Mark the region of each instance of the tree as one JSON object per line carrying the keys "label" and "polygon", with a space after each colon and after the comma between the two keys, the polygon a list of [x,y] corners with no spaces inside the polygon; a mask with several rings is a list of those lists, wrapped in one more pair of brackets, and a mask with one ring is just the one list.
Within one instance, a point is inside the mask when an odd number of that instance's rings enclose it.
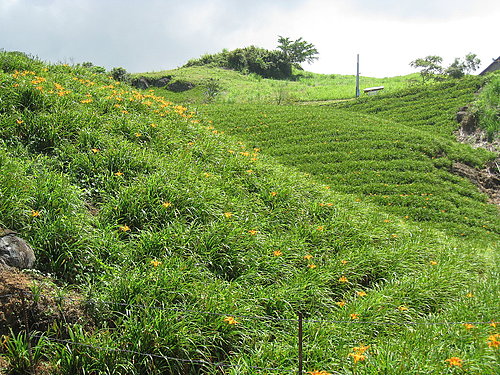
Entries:
{"label": "tree", "polygon": [[453,78],[460,78],[467,74],[469,74],[478,69],[480,62],[476,54],[470,53],[465,56],[466,59],[456,58],[445,70],[441,65],[443,59],[439,56],[428,56],[424,58],[419,58],[409,63],[412,67],[421,69],[420,73],[424,82],[427,80],[432,79],[438,80],[446,77]]}
{"label": "tree", "polygon": [[305,41],[301,38],[299,38],[294,41],[287,37],[278,36],[278,44],[277,48],[282,52],[285,57],[285,60],[291,64],[298,65],[303,62],[311,63],[319,57],[315,56],[319,53],[318,52],[314,45]]}
{"label": "tree", "polygon": [[409,63],[411,67],[417,68],[421,68],[420,73],[424,82],[429,79],[434,78],[443,73],[443,69],[441,65],[443,59],[439,56],[434,55],[430,55],[424,58],[419,58]]}

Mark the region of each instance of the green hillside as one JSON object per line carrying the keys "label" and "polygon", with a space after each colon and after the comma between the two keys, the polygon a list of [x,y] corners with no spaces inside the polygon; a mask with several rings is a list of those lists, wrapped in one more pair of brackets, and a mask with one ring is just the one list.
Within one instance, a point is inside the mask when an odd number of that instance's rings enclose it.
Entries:
{"label": "green hillside", "polygon": [[[139,91],[81,67],[46,64],[17,53],[0,52],[0,226],[15,230],[32,244],[38,258],[36,269],[51,276],[59,287],[53,291],[59,301],[77,294],[84,300],[86,320],[70,324],[58,303],[51,306],[62,318],[31,333],[32,357],[37,371],[61,374],[284,374],[298,371],[298,313],[303,314],[303,370],[315,374],[439,374],[448,373],[493,374],[498,364],[498,232],[492,209],[467,181],[453,178],[443,167],[453,159],[480,165],[492,155],[457,145],[444,134],[435,139],[423,130],[367,114],[355,114],[347,109],[270,106],[204,106],[202,115],[148,91]],[[429,186],[451,179],[454,184],[440,185],[436,204],[449,205],[451,219],[466,213],[473,223],[464,236],[454,234],[461,224],[449,219],[449,230],[419,223],[417,218],[406,219],[360,192],[353,196],[343,183],[326,182],[321,174],[304,173],[305,148],[319,149],[316,128],[322,128],[327,148],[336,142],[343,147],[330,150],[329,165],[353,155],[353,167],[337,173],[352,176],[364,162],[360,150],[371,148],[370,160],[384,160],[402,153],[401,163],[421,165],[416,172],[429,179]],[[30,361],[25,333],[2,324],[0,358],[6,373],[28,373]],[[35,281],[27,298],[32,308],[43,308],[42,286]],[[390,144],[404,143],[399,149],[375,148],[371,131]],[[7,295],[0,295],[0,308],[7,317]],[[31,327],[42,327],[34,316],[30,315]],[[365,133],[365,140],[352,130],[355,125]],[[267,145],[265,131],[277,135]],[[256,136],[230,125],[249,127]],[[444,161],[439,164],[428,156],[437,154]],[[295,152],[289,143],[295,133]],[[396,140],[397,131],[409,136]],[[315,141],[307,144],[307,132]],[[389,167],[380,174],[391,175]],[[282,148],[282,156],[272,150]],[[485,210],[481,218],[477,207]],[[489,227],[482,229],[480,219]]]}
{"label": "green hillside", "polygon": [[[351,98],[355,97],[355,83],[356,77],[352,75],[341,75],[335,74],[327,75],[295,70],[294,80],[280,80],[266,79],[253,73],[247,75],[231,70],[201,66],[195,66],[151,73],[137,74],[133,77],[145,77],[158,78],[171,75],[173,81],[191,82],[195,85],[193,89],[179,93],[175,93],[162,88],[154,88],[155,93],[173,101],[193,104],[205,102],[209,99],[206,94],[207,86],[212,82],[217,82],[220,91],[213,101],[220,103],[255,103],[284,104],[294,102],[310,102]],[[378,86],[385,86],[384,91],[391,93],[414,84],[418,76],[416,73],[406,76],[383,78],[360,77],[360,84],[362,88]]]}
{"label": "green hillside", "polygon": [[313,106],[211,105],[199,109],[209,117],[215,120],[214,127],[241,138],[285,164],[312,175],[319,181],[337,191],[353,194],[358,198],[377,205],[384,211],[396,214],[402,219],[426,222],[457,235],[481,236],[490,231],[498,234],[500,230],[498,208],[488,203],[488,197],[480,192],[469,180],[450,173],[453,162],[460,162],[477,168],[496,156],[492,153],[458,143],[452,139],[452,130],[458,125],[453,120],[457,108],[471,101],[479,83],[479,79],[470,79],[457,83],[446,83],[420,89],[413,88],[391,96],[387,95],[359,101],[319,107]]}

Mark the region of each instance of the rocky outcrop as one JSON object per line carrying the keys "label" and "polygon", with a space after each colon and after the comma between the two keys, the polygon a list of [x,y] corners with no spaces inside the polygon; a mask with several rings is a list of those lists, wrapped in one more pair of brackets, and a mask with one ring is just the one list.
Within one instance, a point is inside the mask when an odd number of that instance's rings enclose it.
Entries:
{"label": "rocky outcrop", "polygon": [[35,261],[34,251],[28,243],[21,238],[17,236],[17,233],[8,229],[0,228],[0,268],[14,267],[20,269],[27,269],[32,268]]}
{"label": "rocky outcrop", "polygon": [[139,77],[132,80],[131,85],[139,89],[147,89],[152,87],[161,88],[165,88],[168,90],[176,93],[186,91],[195,87],[195,84],[187,81],[181,80],[177,80],[173,81],[171,76],[166,76],[159,78],[143,77]]}
{"label": "rocky outcrop", "polygon": [[147,89],[151,87],[155,87],[160,88],[167,86],[172,79],[172,77],[170,76],[164,76],[159,78],[143,77],[139,77],[132,80],[131,84],[135,87],[141,89]]}

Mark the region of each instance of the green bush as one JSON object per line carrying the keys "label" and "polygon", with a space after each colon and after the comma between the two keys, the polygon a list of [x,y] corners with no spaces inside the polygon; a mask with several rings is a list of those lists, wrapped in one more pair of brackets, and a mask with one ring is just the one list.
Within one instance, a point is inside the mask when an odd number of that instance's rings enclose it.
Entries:
{"label": "green bush", "polygon": [[487,83],[481,90],[473,105],[472,111],[474,112],[479,119],[479,126],[486,131],[490,141],[497,136],[500,129],[500,71],[489,75]]}

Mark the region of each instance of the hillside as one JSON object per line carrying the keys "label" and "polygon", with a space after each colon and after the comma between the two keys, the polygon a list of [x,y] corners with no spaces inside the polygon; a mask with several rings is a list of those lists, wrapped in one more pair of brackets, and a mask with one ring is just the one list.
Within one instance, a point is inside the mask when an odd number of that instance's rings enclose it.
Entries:
{"label": "hillside", "polygon": [[[275,118],[290,116],[313,133],[313,124],[333,116],[339,126],[337,135],[346,145],[351,111],[326,108],[261,107],[260,122],[255,122],[255,108],[242,106],[206,107],[202,115],[146,90],[142,92],[81,67],[46,64],[17,53],[0,52],[0,166],[3,178],[0,188],[0,226],[15,230],[33,245],[37,258],[36,268],[60,287],[53,292],[59,300],[81,298],[88,322],[71,323],[57,303],[51,306],[62,317],[44,330],[31,331],[32,359],[38,373],[83,374],[279,374],[298,371],[298,315],[303,314],[303,369],[312,373],[371,374],[437,374],[464,370],[471,374],[492,374],[498,363],[498,233],[473,225],[470,236],[462,236],[411,220],[405,220],[373,201],[344,193],[341,183],[335,186],[300,170],[241,133],[227,134],[222,129],[238,108],[248,118],[240,125],[274,128],[282,139],[291,131]],[[26,334],[5,322],[0,359],[10,373],[26,373],[30,366]],[[444,136],[427,147],[442,146],[449,158],[455,152],[473,163],[482,164],[491,154],[463,150]],[[457,191],[449,184],[450,195],[460,203],[463,195],[470,195],[475,203],[462,209],[475,220],[474,204],[486,208],[485,198],[460,179]],[[383,136],[412,127],[360,113],[352,119],[367,132],[372,123],[388,125],[377,134]],[[46,286],[34,282],[27,297],[29,306],[42,307]],[[0,295],[0,310],[18,308],[14,315],[19,320],[24,314],[21,303],[8,303],[13,296]],[[431,172],[435,166],[420,149],[414,156]],[[429,142],[422,130],[415,130],[407,142],[413,146],[415,134]],[[372,146],[370,138],[356,150]],[[479,240],[476,234],[488,236],[491,241]],[[37,317],[27,314],[32,326]],[[290,152],[290,160],[303,154]],[[309,122],[299,116],[312,116]]]}
{"label": "hillside", "polygon": [[378,205],[385,211],[397,214],[403,219],[431,223],[435,227],[450,231],[455,235],[482,237],[486,230],[498,234],[500,230],[498,210],[469,180],[451,173],[453,164],[459,162],[477,168],[494,158],[496,154],[457,143],[452,132],[458,125],[454,120],[456,109],[471,101],[480,82],[477,78],[455,82],[449,82],[420,89],[412,88],[393,95],[383,95],[353,102],[338,103],[331,106],[315,106],[209,105],[198,109],[217,121],[213,124],[216,128],[245,139],[264,153],[271,155],[284,164],[292,166],[303,172],[307,172],[335,190],[353,194],[357,197]]}
{"label": "hillside", "polygon": [[[231,70],[201,66],[185,67],[166,71],[136,74],[134,78],[141,77],[156,78],[171,77],[172,81],[188,82],[194,85],[193,89],[177,93],[161,88],[153,88],[156,94],[167,98],[173,101],[192,104],[213,101],[220,103],[253,103],[284,104],[294,102],[313,102],[354,98],[356,77],[354,75],[318,74],[296,70],[293,80],[280,80],[266,79],[254,74],[244,74]],[[384,91],[390,93],[414,84],[418,77],[416,73],[407,76],[384,78],[361,77],[360,84],[362,88],[377,86],[385,86]],[[218,87],[217,94],[211,98],[206,92],[215,81]]]}

